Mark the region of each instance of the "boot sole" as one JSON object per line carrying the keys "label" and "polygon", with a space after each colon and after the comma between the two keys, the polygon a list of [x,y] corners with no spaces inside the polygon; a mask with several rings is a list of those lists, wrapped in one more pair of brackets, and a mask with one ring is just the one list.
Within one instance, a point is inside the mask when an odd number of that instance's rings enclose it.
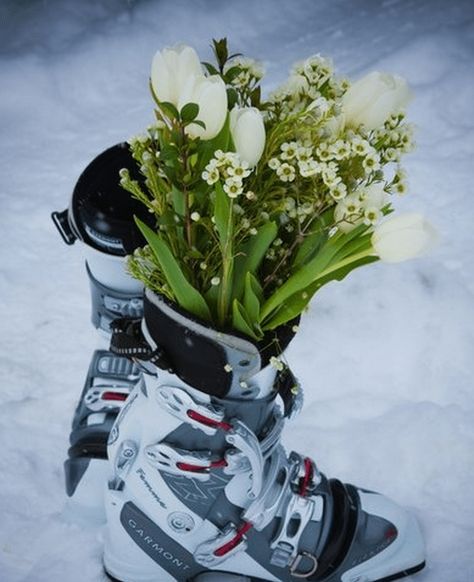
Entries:
{"label": "boot sole", "polygon": [[[374,582],[391,582],[407,577],[411,575],[419,572],[425,567],[426,563],[424,560],[423,562],[411,568],[407,569],[403,571],[389,576],[384,578],[375,580]],[[114,577],[110,574],[104,568],[104,572],[111,582],[125,582]],[[250,578],[251,581],[262,582],[262,579]]]}

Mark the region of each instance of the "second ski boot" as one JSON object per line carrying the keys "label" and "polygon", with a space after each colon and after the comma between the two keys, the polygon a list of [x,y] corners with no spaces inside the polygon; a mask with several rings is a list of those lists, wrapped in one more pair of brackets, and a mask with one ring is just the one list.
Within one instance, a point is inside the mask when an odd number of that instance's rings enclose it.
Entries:
{"label": "second ski boot", "polygon": [[125,272],[125,256],[144,243],[133,221],[134,213],[145,220],[143,205],[136,202],[119,185],[119,170],[126,167],[137,180],[141,178],[126,144],[119,144],[108,149],[93,160],[81,175],[74,189],[69,208],[61,212],[54,212],[52,218],[65,242],[71,244],[80,239],[85,254],[87,274],[90,282],[92,305],[92,322],[100,334],[99,345],[101,349],[94,351],[81,395],[73,418],[68,455],[65,465],[66,492],[69,498],[68,505],[75,517],[101,522],[105,520],[104,503],[104,485],[107,473],[107,440],[116,417],[140,377],[139,369],[126,358],[111,353],[108,349],[111,334],[110,325],[113,320],[120,317],[141,318],[143,307],[143,286]]}

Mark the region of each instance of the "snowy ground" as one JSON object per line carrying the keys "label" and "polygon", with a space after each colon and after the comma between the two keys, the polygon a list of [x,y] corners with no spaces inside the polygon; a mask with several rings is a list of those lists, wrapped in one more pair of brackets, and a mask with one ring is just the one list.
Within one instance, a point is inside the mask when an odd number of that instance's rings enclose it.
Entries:
{"label": "snowy ground", "polygon": [[63,246],[49,218],[51,210],[64,208],[79,173],[98,152],[143,128],[152,117],[146,84],[150,61],[155,49],[181,40],[193,45],[207,58],[209,38],[227,35],[233,48],[266,61],[269,88],[284,79],[291,62],[317,51],[332,55],[340,71],[354,77],[374,68],[406,75],[417,95],[410,116],[418,125],[418,148],[407,164],[411,179],[411,194],[402,201],[403,208],[423,210],[443,235],[440,247],[428,258],[397,266],[377,265],[355,273],[345,283],[328,287],[316,298],[288,357],[306,388],[306,409],[286,434],[286,445],[313,455],[325,472],[388,494],[411,508],[421,521],[427,542],[429,567],[415,579],[421,582],[472,582],[474,578],[474,398],[472,387],[474,334],[472,301],[474,292],[472,168],[474,149],[472,108],[474,101],[474,11],[472,1],[404,0],[248,1],[106,1],[3,0],[0,5],[0,168],[2,178],[0,224],[1,257],[0,416],[0,581],[5,582],[98,582],[103,580],[97,531],[72,524],[61,514],[65,499],[62,476],[70,420],[97,335],[89,323],[88,288],[79,247]]}

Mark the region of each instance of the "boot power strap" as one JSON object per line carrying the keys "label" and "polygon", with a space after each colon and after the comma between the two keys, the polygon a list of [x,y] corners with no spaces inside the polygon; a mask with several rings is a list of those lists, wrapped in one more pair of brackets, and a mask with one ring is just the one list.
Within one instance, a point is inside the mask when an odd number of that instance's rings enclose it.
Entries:
{"label": "boot power strap", "polygon": [[173,371],[164,351],[158,346],[153,350],[143,336],[141,329],[141,319],[121,318],[117,318],[111,322],[110,327],[112,334],[110,344],[110,351],[115,354],[133,359],[143,360],[152,363],[158,367],[172,372]]}

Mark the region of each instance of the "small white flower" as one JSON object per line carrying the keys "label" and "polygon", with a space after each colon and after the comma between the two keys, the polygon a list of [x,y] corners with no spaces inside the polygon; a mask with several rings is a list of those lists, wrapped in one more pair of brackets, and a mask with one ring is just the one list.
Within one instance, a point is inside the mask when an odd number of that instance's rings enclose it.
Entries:
{"label": "small white flower", "polygon": [[228,178],[223,187],[224,190],[230,198],[236,198],[242,193],[243,189],[241,181],[233,178]]}
{"label": "small white flower", "polygon": [[280,167],[281,163],[279,159],[277,158],[271,158],[268,163],[268,165],[271,169],[276,170]]}
{"label": "small white flower", "polygon": [[213,168],[215,169],[206,170],[202,172],[202,178],[208,185],[212,185],[216,183],[218,181],[220,176],[218,171],[217,168]]}
{"label": "small white flower", "polygon": [[245,197],[249,200],[255,200],[257,198],[256,194],[252,191],[248,191],[245,193]]}
{"label": "small white flower", "polygon": [[252,227],[249,231],[249,232],[252,236],[256,235],[258,231],[257,230],[255,227]]}
{"label": "small white flower", "polygon": [[321,167],[319,163],[312,159],[306,162],[302,161],[298,161],[298,166],[299,172],[302,177],[310,177],[315,175],[321,171]]}
{"label": "small white flower", "polygon": [[333,199],[337,201],[341,200],[346,197],[347,193],[347,188],[345,184],[341,182],[337,184],[335,184],[337,185],[330,189],[330,194]]}
{"label": "small white flower", "polygon": [[194,212],[192,212],[190,216],[193,221],[197,222],[199,221],[201,217],[199,213],[196,211]]}
{"label": "small white flower", "polygon": [[377,154],[373,153],[369,153],[364,159],[362,162],[362,165],[366,171],[368,173],[376,171],[380,168],[379,158]]}
{"label": "small white flower", "polygon": [[306,162],[310,160],[311,158],[312,153],[313,149],[312,147],[299,146],[296,150],[296,158],[297,158],[299,162]]}
{"label": "small white flower", "polygon": [[296,175],[294,167],[287,163],[283,163],[277,170],[277,174],[279,177],[283,182],[290,182],[294,181]]}
{"label": "small white flower", "polygon": [[289,160],[293,159],[296,155],[296,154],[298,147],[298,143],[294,141],[290,142],[286,142],[281,145],[281,158],[285,160]]}
{"label": "small white flower", "polygon": [[278,358],[274,356],[273,355],[270,359],[270,365],[279,371],[283,371],[284,367],[284,365],[282,361]]}
{"label": "small white flower", "polygon": [[368,207],[364,212],[364,224],[369,225],[367,226],[374,225],[379,221],[381,217],[381,213],[379,209],[375,207]]}
{"label": "small white flower", "polygon": [[216,277],[218,276],[211,278],[211,285],[216,286],[218,286],[220,283],[220,277]]}
{"label": "small white flower", "polygon": [[237,178],[241,180],[249,176],[251,172],[246,162],[242,161],[240,164],[236,164],[232,165],[228,168],[227,172],[229,176]]}
{"label": "small white flower", "polygon": [[333,153],[333,157],[337,160],[343,160],[349,157],[351,153],[351,147],[349,143],[342,140],[338,140],[330,147],[330,151]]}
{"label": "small white flower", "polygon": [[406,182],[402,181],[400,181],[394,185],[393,188],[394,191],[401,196],[403,196],[407,191],[407,187]]}
{"label": "small white flower", "polygon": [[207,264],[205,262],[201,262],[200,265],[199,264],[201,270],[206,270],[207,268]]}
{"label": "small white flower", "polygon": [[370,143],[366,140],[360,137],[354,137],[351,141],[351,148],[354,154],[360,156],[364,156],[368,154],[372,149]]}

